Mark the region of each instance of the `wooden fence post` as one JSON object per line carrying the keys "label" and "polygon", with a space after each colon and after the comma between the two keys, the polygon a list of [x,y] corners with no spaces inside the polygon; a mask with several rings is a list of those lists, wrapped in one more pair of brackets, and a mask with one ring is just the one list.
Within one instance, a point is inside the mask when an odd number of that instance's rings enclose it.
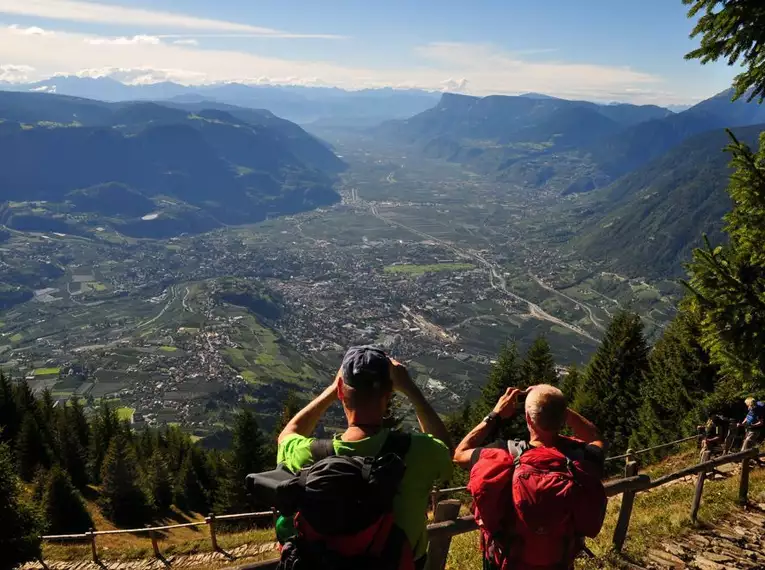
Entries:
{"label": "wooden fence post", "polygon": [[[612,543],[613,547],[616,552],[621,552],[626,538],[634,502],[636,492],[628,490],[622,494],[622,501],[616,526],[614,532]],[[632,460],[632,450],[627,450],[628,456],[625,468],[625,478],[632,477],[638,474],[638,465],[636,461]]]}
{"label": "wooden fence post", "polygon": [[726,455],[730,453],[734,443],[738,427],[737,421],[731,420],[729,424],[728,431],[724,443],[724,454]]}
{"label": "wooden fence post", "polygon": [[[154,554],[156,558],[161,559],[162,557],[159,549],[158,540],[157,534],[155,530],[149,530],[149,534],[151,541]],[[146,528],[150,528],[150,525],[146,525]]]}
{"label": "wooden fence post", "polygon": [[[705,470],[698,473],[694,497],[691,509],[690,517],[693,524],[697,523],[697,517],[702,497],[704,484],[707,473]],[[704,463],[710,460],[711,456],[711,450],[705,450],[702,454],[701,459],[701,463]]]}
{"label": "wooden fence post", "polygon": [[434,485],[431,492],[431,509],[433,513],[434,517],[435,517],[436,508],[439,501],[439,491],[438,487]]}
{"label": "wooden fence post", "polygon": [[94,563],[98,564],[99,560],[97,551],[96,538],[95,529],[91,527],[88,533],[90,537],[91,547],[92,558]]}
{"label": "wooden fence post", "polygon": [[751,460],[748,458],[743,460],[742,464],[739,488],[739,492],[738,503],[741,505],[745,505],[748,503],[749,475],[751,467]]}
{"label": "wooden fence post", "polygon": [[[448,556],[452,537],[448,537],[431,540],[428,551],[427,566],[427,570],[444,570]],[[461,504],[459,500],[446,500],[438,503],[434,514],[434,523],[456,520],[458,518]]]}
{"label": "wooden fence post", "polygon": [[219,549],[217,541],[215,515],[211,512],[207,518],[207,522],[209,527],[212,547],[213,551],[218,551]]}

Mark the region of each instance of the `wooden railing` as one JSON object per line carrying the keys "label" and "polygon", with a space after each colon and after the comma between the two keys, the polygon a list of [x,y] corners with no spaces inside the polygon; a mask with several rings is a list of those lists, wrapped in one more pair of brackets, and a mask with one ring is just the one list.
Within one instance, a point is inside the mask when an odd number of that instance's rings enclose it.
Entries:
{"label": "wooden railing", "polygon": [[[707,451],[701,463],[652,480],[647,474],[637,474],[637,463],[630,454],[625,469],[625,477],[604,483],[607,497],[623,496],[616,527],[612,539],[612,544],[615,551],[620,552],[626,539],[635,497],[637,493],[651,490],[687,476],[697,475],[696,491],[691,507],[690,518],[695,523],[702,496],[704,483],[707,473],[722,465],[741,462],[738,500],[739,504],[746,504],[748,500],[750,461],[764,456],[757,448],[743,452],[725,455],[710,461]],[[444,570],[452,538],[457,535],[477,530],[478,527],[473,516],[459,517],[461,502],[456,500],[439,501],[436,509],[433,523],[428,526],[429,545],[427,570]],[[275,570],[279,560],[271,560],[243,566],[238,570]],[[448,491],[460,491],[464,488],[455,488]]]}
{"label": "wooden railing", "polygon": [[[620,552],[626,539],[636,494],[654,489],[688,476],[697,475],[695,492],[690,511],[690,521],[696,522],[707,474],[720,466],[733,463],[741,463],[739,483],[738,503],[743,505],[748,502],[750,461],[765,456],[755,449],[710,459],[709,452],[705,452],[700,463],[654,479],[645,474],[638,474],[638,465],[632,452],[625,454],[626,461],[624,477],[604,484],[607,497],[623,495],[616,526],[612,538],[612,546],[616,552]],[[464,486],[434,491],[435,506],[433,523],[428,526],[429,547],[427,570],[444,570],[452,538],[457,535],[477,530],[477,525],[473,516],[459,516],[461,500],[439,500],[443,495],[466,490]],[[154,553],[157,558],[162,558],[158,542],[158,533],[178,528],[208,526],[213,551],[221,551],[218,546],[216,524],[220,521],[272,518],[275,522],[278,513],[274,509],[268,511],[217,516],[211,513],[204,521],[142,528],[99,531],[92,530],[81,534],[41,536],[44,541],[90,541],[93,561],[100,562],[97,545],[97,536],[128,533],[133,534],[147,533],[151,540]],[[241,566],[239,570],[275,570],[278,563],[277,559]]]}

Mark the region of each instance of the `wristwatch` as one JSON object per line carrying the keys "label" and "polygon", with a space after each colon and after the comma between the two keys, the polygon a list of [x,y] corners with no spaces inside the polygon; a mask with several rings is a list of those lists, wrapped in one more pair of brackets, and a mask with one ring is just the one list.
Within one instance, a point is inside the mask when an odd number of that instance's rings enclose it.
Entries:
{"label": "wristwatch", "polygon": [[491,411],[482,421],[487,424],[491,425],[491,424],[500,420],[501,419],[498,413]]}

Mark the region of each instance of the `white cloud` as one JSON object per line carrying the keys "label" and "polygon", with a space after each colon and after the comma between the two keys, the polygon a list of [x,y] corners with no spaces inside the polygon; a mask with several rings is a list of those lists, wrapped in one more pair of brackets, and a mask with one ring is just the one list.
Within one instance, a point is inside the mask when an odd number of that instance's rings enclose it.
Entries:
{"label": "white cloud", "polygon": [[[628,96],[630,91],[647,85],[656,86],[662,82],[661,78],[625,67],[572,63],[560,61],[526,61],[516,53],[505,52],[489,45],[440,42],[425,45],[418,48],[418,54],[433,65],[454,72],[468,79],[472,87],[480,92],[511,93],[540,92],[567,97],[579,97],[592,98],[607,94],[618,93]],[[643,89],[649,92],[653,89]]]}
{"label": "white cloud", "polygon": [[172,42],[177,45],[198,46],[199,44],[198,40],[190,38],[186,39],[179,39]]}
{"label": "white cloud", "polygon": [[23,35],[52,35],[53,32],[45,30],[39,27],[35,26],[24,28],[17,25],[12,25],[8,28],[12,30],[16,33]]}
{"label": "white cloud", "polygon": [[461,92],[466,90],[469,82],[465,77],[457,79],[450,78],[442,82],[442,90],[452,92]]}
{"label": "white cloud", "polygon": [[60,73],[111,77],[127,83],[149,83],[168,80],[190,85],[220,82],[315,85],[335,86],[348,89],[386,87],[460,91],[476,95],[511,94],[534,91],[565,97],[611,101],[616,100],[644,103],[680,103],[689,101],[689,93],[676,93],[660,78],[625,67],[605,66],[554,61],[526,60],[517,55],[484,45],[443,43],[430,44],[417,48],[407,63],[385,67],[346,66],[332,61],[287,59],[230,50],[203,49],[187,43],[177,44],[161,35],[118,38],[59,31],[46,35],[20,34],[19,29],[0,28],[0,60],[21,63],[35,68],[33,76],[38,79]]}
{"label": "white cloud", "polygon": [[35,70],[32,66],[24,65],[2,64],[4,65],[0,65],[0,81],[19,83],[28,81],[30,76]]}
{"label": "white cloud", "polygon": [[147,67],[127,68],[105,67],[101,68],[82,69],[72,74],[79,77],[96,78],[108,77],[129,85],[151,84],[166,81],[172,81],[184,84],[204,83],[206,77],[204,73],[180,69],[156,69]]}
{"label": "white cloud", "polygon": [[88,38],[84,41],[92,45],[137,45],[141,44],[156,45],[162,42],[160,38],[155,36],[141,35],[137,35],[132,37],[124,37],[108,38],[100,37]]}
{"label": "white cloud", "polygon": [[50,19],[124,26],[137,26],[157,28],[175,28],[243,33],[253,35],[278,38],[307,38],[336,39],[340,37],[332,34],[306,34],[286,32],[269,28],[215,19],[201,18],[184,14],[127,7],[123,6],[75,0],[0,0],[0,13],[36,17]]}

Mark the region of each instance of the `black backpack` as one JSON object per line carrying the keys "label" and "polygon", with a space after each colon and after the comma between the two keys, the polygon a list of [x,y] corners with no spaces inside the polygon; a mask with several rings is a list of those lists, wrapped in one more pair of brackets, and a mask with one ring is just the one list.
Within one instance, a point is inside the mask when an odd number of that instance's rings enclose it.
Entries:
{"label": "black backpack", "polygon": [[335,456],[332,440],[315,440],[311,447],[314,463],[290,479],[279,484],[276,495],[276,506],[285,517],[293,516],[296,535],[285,542],[278,570],[348,570],[352,569],[377,570],[410,570],[414,567],[412,550],[403,531],[393,523],[393,504],[406,469],[404,460],[411,443],[411,436],[391,430],[377,457]]}

